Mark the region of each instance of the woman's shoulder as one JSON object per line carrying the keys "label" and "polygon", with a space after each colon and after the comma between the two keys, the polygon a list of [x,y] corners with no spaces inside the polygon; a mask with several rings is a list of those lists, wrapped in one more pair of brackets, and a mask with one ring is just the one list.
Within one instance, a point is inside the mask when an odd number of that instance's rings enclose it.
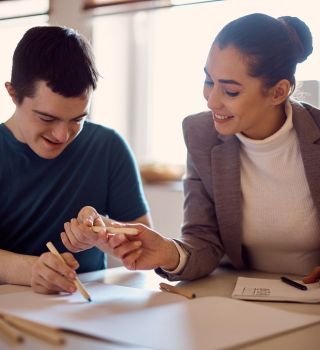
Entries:
{"label": "woman's shoulder", "polygon": [[304,142],[311,143],[315,142],[319,142],[320,138],[320,110],[316,107],[308,103],[302,102],[291,101],[292,109],[293,124],[299,138]]}
{"label": "woman's shoulder", "polygon": [[308,103],[301,101],[291,100],[293,115],[294,120],[301,119],[312,118],[315,123],[320,127],[320,109],[317,107]]}
{"label": "woman's shoulder", "polygon": [[184,118],[183,123],[183,133],[185,140],[186,144],[190,146],[198,146],[195,148],[210,148],[216,144],[221,142],[218,137],[218,134],[214,126],[212,115],[211,111],[207,111],[191,115]]}
{"label": "woman's shoulder", "polygon": [[201,137],[203,138],[207,136],[211,138],[215,135],[217,135],[217,132],[214,126],[214,123],[211,111],[205,111],[199,113],[190,115],[184,118],[182,125],[184,134],[192,135],[194,137]]}
{"label": "woman's shoulder", "polygon": [[212,112],[210,111],[204,111],[199,113],[190,115],[184,118],[183,123],[183,128],[189,128],[194,126],[206,128],[208,127],[213,128],[213,123]]}

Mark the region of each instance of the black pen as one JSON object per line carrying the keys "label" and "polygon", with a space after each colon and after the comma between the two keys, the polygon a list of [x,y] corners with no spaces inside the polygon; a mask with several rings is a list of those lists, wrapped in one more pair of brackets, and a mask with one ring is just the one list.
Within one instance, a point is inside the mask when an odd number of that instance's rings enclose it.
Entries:
{"label": "black pen", "polygon": [[287,284],[291,286],[304,291],[308,290],[307,286],[301,284],[290,279],[286,277],[282,276],[281,278],[281,282],[282,281]]}

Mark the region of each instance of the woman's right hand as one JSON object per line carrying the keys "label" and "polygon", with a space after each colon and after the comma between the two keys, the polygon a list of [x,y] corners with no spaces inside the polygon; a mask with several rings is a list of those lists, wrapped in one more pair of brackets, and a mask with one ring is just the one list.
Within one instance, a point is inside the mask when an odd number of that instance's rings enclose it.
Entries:
{"label": "woman's right hand", "polygon": [[[139,231],[137,235],[109,234],[108,244],[112,251],[113,255],[121,259],[124,266],[130,270],[142,270],[153,269],[159,267],[169,270],[173,270],[178,266],[180,257],[177,249],[172,240],[165,237],[144,225],[140,224],[125,224],[120,227],[126,227],[135,228]],[[122,236],[126,237],[125,241]]]}

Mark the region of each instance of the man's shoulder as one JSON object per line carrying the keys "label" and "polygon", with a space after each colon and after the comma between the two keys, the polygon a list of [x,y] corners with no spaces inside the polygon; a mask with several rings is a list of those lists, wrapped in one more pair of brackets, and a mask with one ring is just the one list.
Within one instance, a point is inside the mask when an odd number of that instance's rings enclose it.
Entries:
{"label": "man's shoulder", "polygon": [[83,127],[83,131],[88,132],[93,132],[102,134],[106,135],[107,134],[113,135],[115,131],[113,129],[97,123],[93,121],[89,120],[86,120],[84,123]]}
{"label": "man's shoulder", "polygon": [[119,133],[115,130],[106,126],[96,123],[92,121],[85,121],[81,132],[82,136],[83,139],[88,140],[93,140],[99,142],[106,141],[104,142],[109,142],[113,140],[122,139],[122,138]]}
{"label": "man's shoulder", "polygon": [[129,144],[122,135],[114,129],[90,121],[86,121],[80,134],[75,143],[76,147],[84,148],[88,149],[90,147],[95,149],[95,152],[113,152],[113,150],[122,151],[127,153],[130,148]]}
{"label": "man's shoulder", "polygon": [[0,137],[7,137],[11,134],[7,127],[6,127],[4,123],[0,123]]}

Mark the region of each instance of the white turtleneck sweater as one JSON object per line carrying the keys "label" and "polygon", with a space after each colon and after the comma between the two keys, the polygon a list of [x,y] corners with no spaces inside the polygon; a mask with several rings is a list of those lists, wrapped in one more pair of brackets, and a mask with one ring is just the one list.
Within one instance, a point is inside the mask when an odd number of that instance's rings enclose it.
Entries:
{"label": "white turtleneck sweater", "polygon": [[292,111],[290,103],[287,103],[286,108],[287,119],[281,129],[271,136],[263,140],[253,140],[246,137],[242,134],[236,134],[241,143],[240,157],[241,165],[241,183],[243,206],[243,234],[242,241],[248,253],[250,267],[257,270],[278,273],[290,273],[304,275],[310,272],[312,268],[320,264],[320,225],[316,209],[312,200],[306,178],[298,141],[292,121]]}

